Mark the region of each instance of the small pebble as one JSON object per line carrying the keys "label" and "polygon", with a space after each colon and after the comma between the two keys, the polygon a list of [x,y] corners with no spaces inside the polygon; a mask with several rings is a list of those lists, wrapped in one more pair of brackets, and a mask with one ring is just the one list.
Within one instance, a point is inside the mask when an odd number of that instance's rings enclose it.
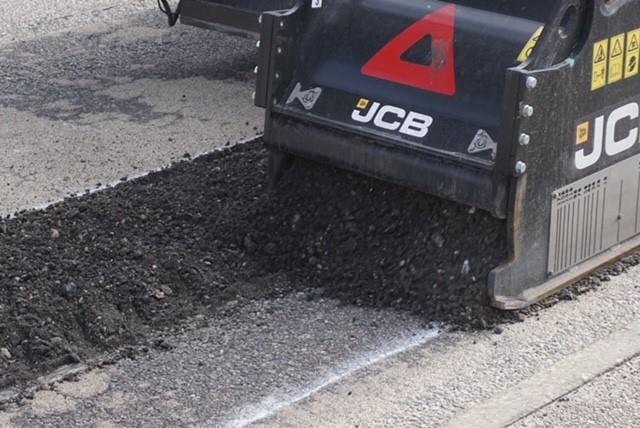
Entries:
{"label": "small pebble", "polygon": [[4,359],[9,360],[12,358],[12,355],[8,349],[4,347],[0,348],[0,357],[1,355]]}
{"label": "small pebble", "polygon": [[469,274],[470,272],[470,265],[469,260],[464,260],[463,265],[461,269],[461,275],[465,276]]}

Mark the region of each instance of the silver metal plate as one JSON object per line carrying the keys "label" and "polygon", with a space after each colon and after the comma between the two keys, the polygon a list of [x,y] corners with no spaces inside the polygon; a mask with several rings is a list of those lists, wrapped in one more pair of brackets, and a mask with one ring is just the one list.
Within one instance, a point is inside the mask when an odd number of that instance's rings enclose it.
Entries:
{"label": "silver metal plate", "polygon": [[640,233],[639,223],[640,205],[640,155],[636,155],[603,170],[554,191],[552,197],[551,219],[548,266],[549,274],[554,275],[562,272]]}

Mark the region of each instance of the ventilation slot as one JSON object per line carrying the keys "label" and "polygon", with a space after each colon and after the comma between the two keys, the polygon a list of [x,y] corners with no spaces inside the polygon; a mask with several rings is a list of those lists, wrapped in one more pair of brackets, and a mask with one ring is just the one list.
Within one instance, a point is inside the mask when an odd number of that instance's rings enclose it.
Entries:
{"label": "ventilation slot", "polygon": [[579,187],[568,187],[553,193],[551,224],[551,235],[549,253],[549,272],[553,274],[563,271],[600,252],[604,249],[603,244],[606,193],[607,189],[606,184],[608,178],[604,177]]}

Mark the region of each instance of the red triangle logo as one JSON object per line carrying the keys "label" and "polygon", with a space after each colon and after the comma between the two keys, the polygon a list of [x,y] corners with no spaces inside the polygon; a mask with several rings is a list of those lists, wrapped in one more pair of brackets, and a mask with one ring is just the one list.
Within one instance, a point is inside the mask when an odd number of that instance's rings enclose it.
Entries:
{"label": "red triangle logo", "polygon": [[[456,5],[449,5],[427,16],[407,29],[382,48],[361,70],[364,75],[413,87],[445,95],[452,96],[456,94],[456,86],[454,56],[454,40]],[[432,65],[422,65],[406,61],[402,58],[409,50],[426,37],[431,37]]]}

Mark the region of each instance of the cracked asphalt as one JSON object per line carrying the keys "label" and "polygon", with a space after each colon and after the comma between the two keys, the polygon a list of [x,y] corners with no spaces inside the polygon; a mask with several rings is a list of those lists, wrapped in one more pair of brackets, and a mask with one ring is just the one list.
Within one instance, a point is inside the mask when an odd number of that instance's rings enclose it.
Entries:
{"label": "cracked asphalt", "polygon": [[[640,319],[640,271],[636,268],[575,301],[562,302],[521,323],[504,327],[504,332],[449,333],[428,328],[428,321],[400,312],[358,308],[323,299],[310,301],[302,294],[232,307],[234,315],[219,325],[203,316],[195,316],[166,337],[166,347],[96,368],[33,391],[27,397],[0,410],[0,427],[78,426],[113,427],[180,426],[358,426],[401,427],[446,426],[448,422],[617,331]],[[0,211],[3,215],[52,203],[65,197],[158,169],[175,161],[243,141],[261,131],[262,112],[250,104],[255,47],[253,41],[181,26],[168,30],[153,1],[81,0],[68,1],[28,0],[7,11],[0,33]],[[519,427],[636,426],[638,418],[638,355],[634,353],[606,372],[583,380],[585,384],[568,394],[552,397],[514,424]]]}

